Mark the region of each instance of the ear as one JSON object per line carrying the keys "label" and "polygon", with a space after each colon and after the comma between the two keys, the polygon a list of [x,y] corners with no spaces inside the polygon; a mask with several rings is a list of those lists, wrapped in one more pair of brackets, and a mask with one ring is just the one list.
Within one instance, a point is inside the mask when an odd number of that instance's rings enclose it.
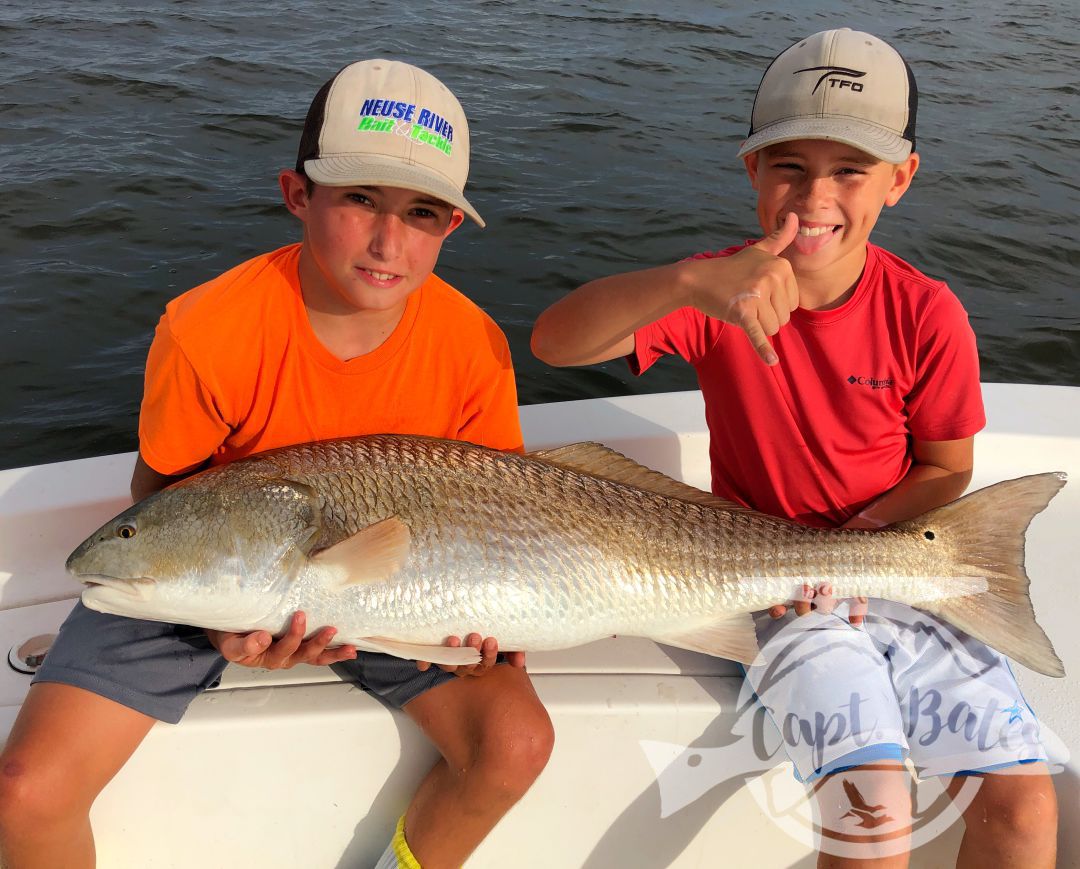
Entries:
{"label": "ear", "polygon": [[307,191],[308,180],[304,176],[293,170],[283,169],[279,174],[278,179],[285,206],[292,214],[301,220],[305,220],[309,197]]}
{"label": "ear", "polygon": [[743,161],[753,190],[758,190],[758,161],[761,151],[754,151],[744,156]]}
{"label": "ear", "polygon": [[465,216],[463,211],[458,208],[454,208],[451,217],[444,235],[444,239],[446,238],[462,224]]}
{"label": "ear", "polygon": [[893,172],[892,185],[887,194],[884,205],[893,206],[900,200],[909,187],[918,168],[920,161],[919,155],[913,152],[906,160],[893,166]]}

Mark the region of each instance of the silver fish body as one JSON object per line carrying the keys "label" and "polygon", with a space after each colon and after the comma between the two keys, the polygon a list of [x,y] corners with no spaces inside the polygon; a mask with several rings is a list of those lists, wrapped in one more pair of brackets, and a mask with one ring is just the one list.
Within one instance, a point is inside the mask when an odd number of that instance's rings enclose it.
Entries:
{"label": "silver fish body", "polygon": [[1032,614],[1022,562],[1025,527],[1063,484],[1062,475],[1048,474],[1002,483],[908,523],[873,532],[817,530],[732,505],[654,472],[596,444],[574,445],[524,457],[453,441],[386,435],[314,443],[277,450],[196,474],[135,505],[88,538],[68,559],[68,569],[89,583],[82,597],[88,607],[123,615],[231,630],[284,630],[293,611],[305,610],[309,625],[335,625],[339,641],[410,657],[461,663],[472,650],[437,650],[447,636],[475,632],[496,637],[503,649],[543,650],[570,647],[611,635],[635,635],[749,662],[757,650],[749,613],[789,599],[803,583],[832,582],[836,595],[880,597],[924,607],[1041,672],[1059,673],[1061,665]]}

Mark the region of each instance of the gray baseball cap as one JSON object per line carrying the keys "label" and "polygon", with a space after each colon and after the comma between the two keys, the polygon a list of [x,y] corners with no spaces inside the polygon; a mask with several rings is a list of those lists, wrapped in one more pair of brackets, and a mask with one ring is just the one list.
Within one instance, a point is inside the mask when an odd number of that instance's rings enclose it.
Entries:
{"label": "gray baseball cap", "polygon": [[765,71],[756,94],[748,137],[740,146],[739,157],[776,143],[801,139],[824,139],[846,143],[889,163],[900,163],[915,149],[915,128],[918,94],[914,76],[904,58],[884,41],[870,34],[845,28],[820,32],[797,42],[779,54]]}
{"label": "gray baseball cap", "polygon": [[403,62],[379,59],[355,62],[343,68],[320,89],[309,108],[299,148],[296,169],[318,183],[331,186],[384,185],[423,192],[460,208],[482,228],[484,222],[463,194],[470,163],[469,130],[464,111],[455,96],[443,83],[422,69]]}

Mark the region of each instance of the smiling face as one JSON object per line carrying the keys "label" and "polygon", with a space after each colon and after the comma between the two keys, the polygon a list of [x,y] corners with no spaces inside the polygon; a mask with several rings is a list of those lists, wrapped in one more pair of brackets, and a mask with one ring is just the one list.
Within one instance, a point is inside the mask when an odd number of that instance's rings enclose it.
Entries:
{"label": "smiling face", "polygon": [[368,313],[400,316],[409,295],[430,276],[445,238],[463,222],[463,212],[427,194],[401,188],[378,186],[333,187],[315,184],[309,194],[306,178],[288,169],[279,176],[286,205],[304,224],[304,243],[300,266],[302,291],[308,307],[330,315]]}
{"label": "smiling face", "polygon": [[911,183],[920,158],[914,153],[900,165],[887,164],[852,146],[828,140],[799,140],[772,145],[743,157],[753,187],[758,193],[758,218],[765,234],[773,232],[791,211],[799,218],[799,236],[781,255],[790,261],[802,293],[805,285],[813,288],[817,303],[831,302],[857,283],[865,263],[866,243],[882,208],[897,203]]}

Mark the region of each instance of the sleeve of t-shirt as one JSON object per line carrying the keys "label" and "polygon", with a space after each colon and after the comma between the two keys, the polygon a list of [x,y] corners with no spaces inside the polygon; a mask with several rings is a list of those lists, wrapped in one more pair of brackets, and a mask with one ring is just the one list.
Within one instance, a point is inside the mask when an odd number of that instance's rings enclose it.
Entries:
{"label": "sleeve of t-shirt", "polygon": [[230,432],[230,428],[220,414],[217,401],[175,339],[169,327],[167,317],[163,316],[159,322],[147,359],[144,381],[144,391],[139,420],[139,451],[146,463],[158,473],[169,475],[181,474],[197,468],[217,450]]}
{"label": "sleeve of t-shirt", "polygon": [[521,432],[514,372],[510,352],[505,336],[493,321],[486,325],[488,340],[492,350],[490,355],[484,354],[477,366],[477,373],[466,397],[463,421],[457,436],[462,440],[499,450],[523,452],[523,437]]}
{"label": "sleeve of t-shirt", "polygon": [[679,309],[654,322],[635,330],[635,349],[626,357],[631,373],[641,375],[664,355],[678,355],[692,364],[701,358],[715,338],[707,328],[706,317],[699,311],[689,307]]}
{"label": "sleeve of t-shirt", "polygon": [[[632,373],[639,377],[660,358],[666,355],[678,355],[692,364],[703,357],[705,353],[715,342],[723,328],[723,323],[711,320],[696,309],[687,307],[675,311],[658,320],[635,331],[635,350],[625,357]],[[744,249],[748,242],[719,251],[698,253],[682,261],[719,258],[730,256]]]}
{"label": "sleeve of t-shirt", "polygon": [[906,400],[909,430],[916,439],[931,441],[963,439],[972,436],[985,426],[976,340],[966,312],[959,300],[946,286],[942,286],[929,302],[919,321],[918,330],[915,385]]}

